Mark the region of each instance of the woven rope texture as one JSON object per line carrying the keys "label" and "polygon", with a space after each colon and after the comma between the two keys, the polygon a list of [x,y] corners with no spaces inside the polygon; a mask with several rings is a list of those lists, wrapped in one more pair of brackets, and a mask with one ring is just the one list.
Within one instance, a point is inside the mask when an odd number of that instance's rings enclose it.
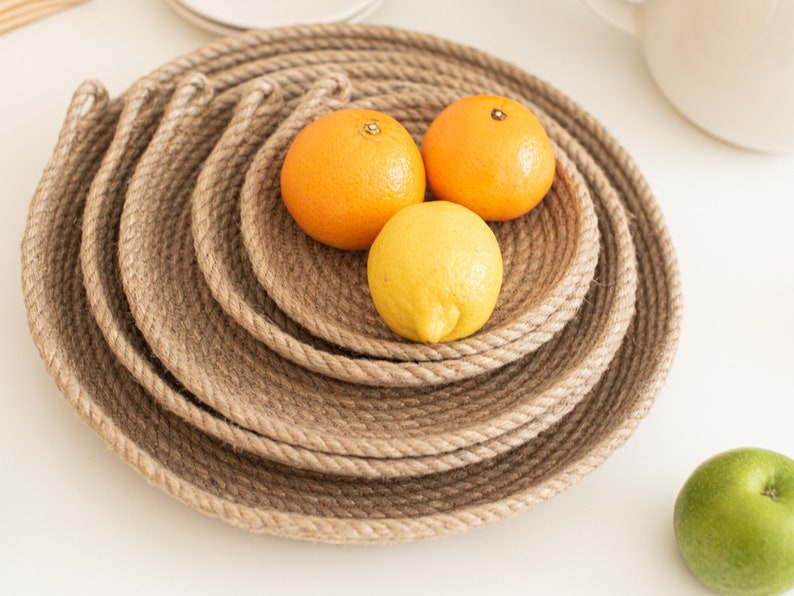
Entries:
{"label": "woven rope texture", "polygon": [[[675,255],[659,208],[629,155],[590,115],[546,82],[477,50],[427,35],[368,25],[322,25],[250,32],[219,41],[161,67],[112,100],[99,82],[87,81],[75,93],[55,149],[31,203],[22,248],[23,286],[31,332],[47,369],[66,398],[99,435],[146,479],[191,507],[252,531],[317,541],[377,543],[426,539],[490,524],[549,499],[588,474],[626,440],[653,403],[671,365],[679,334],[681,298]],[[503,251],[506,278],[495,313],[485,328],[470,338],[435,346],[413,344],[394,336],[376,315],[366,285],[366,253],[337,251],[314,242],[298,229],[279,200],[278,171],[291,140],[305,124],[339,107],[367,107],[387,112],[405,124],[418,143],[435,115],[452,100],[475,93],[499,93],[523,102],[538,116],[552,138],[558,163],[555,185],[539,207],[515,221],[492,224]]]}

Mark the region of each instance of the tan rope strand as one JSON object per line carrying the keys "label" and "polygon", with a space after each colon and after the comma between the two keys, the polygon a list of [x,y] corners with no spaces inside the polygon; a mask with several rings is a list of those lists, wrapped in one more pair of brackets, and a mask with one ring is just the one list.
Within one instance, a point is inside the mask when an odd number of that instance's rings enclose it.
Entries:
{"label": "tan rope strand", "polygon": [[17,2],[8,2],[0,3],[0,35],[7,32],[36,21],[68,8],[84,2],[86,0],[24,0]]}

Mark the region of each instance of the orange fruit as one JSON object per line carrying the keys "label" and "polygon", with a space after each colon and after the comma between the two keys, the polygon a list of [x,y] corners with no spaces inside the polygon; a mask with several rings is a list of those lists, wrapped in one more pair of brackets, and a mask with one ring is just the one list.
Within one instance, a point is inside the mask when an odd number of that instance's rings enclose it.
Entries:
{"label": "orange fruit", "polygon": [[500,221],[516,218],[528,212],[538,204],[550,189],[555,175],[556,161],[551,142],[543,126],[526,106],[508,98],[494,95],[474,95],[457,100],[443,109],[431,123],[423,139],[421,149],[426,171],[428,187],[437,198],[463,205],[489,221]]}
{"label": "orange fruit", "polygon": [[397,120],[381,112],[364,109],[344,109],[329,113],[312,122],[300,131],[289,148],[280,173],[281,194],[286,208],[297,223],[307,234],[318,241],[336,248],[350,250],[368,249],[387,220],[402,207],[423,201],[426,187],[424,167],[420,151],[412,136]]}

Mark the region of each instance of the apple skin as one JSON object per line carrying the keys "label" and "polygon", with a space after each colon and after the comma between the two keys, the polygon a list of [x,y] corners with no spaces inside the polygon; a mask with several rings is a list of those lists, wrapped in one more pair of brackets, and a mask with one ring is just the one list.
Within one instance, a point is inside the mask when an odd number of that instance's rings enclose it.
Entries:
{"label": "apple skin", "polygon": [[745,447],[721,453],[707,460],[695,469],[680,491],[674,506],[674,530],[678,547],[688,567],[703,584],[726,596],[769,596],[781,594],[794,586],[794,460],[775,452],[758,448]]}

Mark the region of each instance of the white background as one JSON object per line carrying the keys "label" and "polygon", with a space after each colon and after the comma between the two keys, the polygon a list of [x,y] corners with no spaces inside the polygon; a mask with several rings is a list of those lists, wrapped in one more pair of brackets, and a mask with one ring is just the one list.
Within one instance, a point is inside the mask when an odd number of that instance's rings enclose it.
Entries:
{"label": "white background", "polygon": [[794,155],[760,155],[725,145],[688,124],[660,95],[644,67],[638,43],[599,21],[579,0],[387,0],[366,21],[427,32],[473,46],[507,60],[551,82],[601,121],[628,150],[649,182],[664,213],[680,258],[685,302],[683,334],[673,370],[654,407],[630,440],[596,471],[555,499],[494,526],[447,539],[388,547],[339,547],[252,535],[195,512],[148,485],[77,417],[49,379],[28,333],[20,286],[20,246],[28,203],[55,142],[72,93],[83,79],[98,78],[114,96],[160,65],[210,41],[214,37],[183,20],[161,0],[93,0],[0,37],[0,208],[2,212],[0,363],[4,388],[0,396],[0,594],[458,594],[576,594],[633,595],[708,594],[688,571],[677,553],[672,531],[672,508],[678,490],[697,463],[722,450],[751,444],[794,455],[794,230]]}

